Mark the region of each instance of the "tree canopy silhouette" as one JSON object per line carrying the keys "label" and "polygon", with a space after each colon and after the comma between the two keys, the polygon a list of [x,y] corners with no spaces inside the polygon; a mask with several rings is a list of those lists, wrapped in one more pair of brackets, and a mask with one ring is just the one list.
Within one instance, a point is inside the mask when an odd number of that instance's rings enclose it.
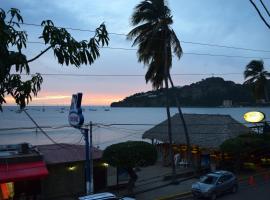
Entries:
{"label": "tree canopy silhouette", "polygon": [[269,100],[268,96],[267,85],[267,81],[270,76],[270,73],[265,70],[264,66],[264,62],[261,60],[252,60],[246,67],[245,71],[244,72],[244,78],[247,80],[243,83],[246,84],[250,84],[254,83],[254,94],[256,99],[263,99],[263,98],[267,101]]}
{"label": "tree canopy silhouette", "polygon": [[[144,0],[136,6],[132,15],[131,20],[132,25],[135,26],[128,34],[127,39],[131,40],[134,39],[133,46],[138,45],[137,55],[138,57],[138,61],[144,63],[148,68],[145,77],[146,82],[151,82],[154,89],[162,89],[165,83],[166,99],[166,108],[168,123],[168,133],[169,139],[173,180],[175,177],[175,169],[172,145],[171,122],[169,103],[169,93],[168,95],[169,86],[168,81],[170,80],[172,87],[174,87],[173,83],[170,77],[170,70],[172,66],[172,59],[173,53],[179,60],[181,57],[183,52],[181,47],[180,42],[171,26],[173,23],[173,19],[169,8],[166,1],[162,0]],[[185,128],[185,132],[188,146],[189,146],[188,134],[182,112],[179,105],[178,108],[180,116]]]}
{"label": "tree canopy silhouette", "polygon": [[[23,24],[23,18],[20,13],[20,9],[12,8],[6,13],[3,9],[0,8],[0,110],[2,110],[2,105],[7,102],[5,99],[6,95],[11,95],[15,100],[18,105],[22,108],[31,101],[33,95],[36,96],[40,90],[43,80],[42,76],[38,73],[34,75],[28,80],[22,79],[21,74],[24,73],[30,76],[30,68],[29,64],[37,59],[49,50],[52,49],[59,64],[72,65],[78,67],[83,64],[87,64],[91,65],[100,55],[99,50],[100,46],[108,45],[109,39],[105,24],[102,23],[96,30],[93,36],[88,40],[77,41],[65,28],[56,27],[51,20],[46,20],[41,23],[43,30],[39,38],[43,40],[44,43],[47,47],[33,58],[29,59],[27,57],[22,51],[27,48],[27,33],[23,30],[21,30],[21,24]],[[17,73],[12,74],[13,71]]]}
{"label": "tree canopy silhouette", "polygon": [[132,191],[133,186],[137,179],[137,175],[133,168],[138,167],[144,167],[155,164],[155,163],[157,159],[157,152],[154,146],[146,142],[140,141],[127,141],[129,142],[124,142],[116,144],[109,146],[104,150],[103,155],[103,159],[111,165],[115,167],[119,167],[125,169],[126,169],[130,176],[129,187],[130,191]]}

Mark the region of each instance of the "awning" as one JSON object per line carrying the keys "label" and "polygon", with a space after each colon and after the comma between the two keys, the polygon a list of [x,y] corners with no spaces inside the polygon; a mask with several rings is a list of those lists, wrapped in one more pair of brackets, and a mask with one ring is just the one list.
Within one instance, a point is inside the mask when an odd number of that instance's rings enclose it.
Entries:
{"label": "awning", "polygon": [[48,175],[48,171],[44,162],[43,161],[39,161],[37,162],[31,162],[19,163],[5,164],[1,163],[0,166],[0,183],[10,182],[14,182],[18,181],[25,180],[37,179],[42,178]]}

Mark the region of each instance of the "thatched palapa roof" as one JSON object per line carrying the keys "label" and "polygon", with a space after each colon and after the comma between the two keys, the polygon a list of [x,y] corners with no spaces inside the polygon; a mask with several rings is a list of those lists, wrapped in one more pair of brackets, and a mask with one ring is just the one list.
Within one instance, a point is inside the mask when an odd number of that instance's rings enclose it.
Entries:
{"label": "thatched palapa roof", "polygon": [[[216,148],[226,140],[230,138],[233,138],[241,134],[250,133],[249,128],[248,128],[234,119],[229,115],[207,114],[184,114],[184,118],[187,125],[188,130],[190,138],[190,143],[194,145],[198,145],[202,147],[211,148]],[[143,139],[156,139],[163,142],[168,142],[168,136],[167,119],[159,124],[148,130],[142,135]],[[173,143],[180,144],[186,144],[185,134],[179,114],[175,114],[171,119],[172,125],[172,137]]]}

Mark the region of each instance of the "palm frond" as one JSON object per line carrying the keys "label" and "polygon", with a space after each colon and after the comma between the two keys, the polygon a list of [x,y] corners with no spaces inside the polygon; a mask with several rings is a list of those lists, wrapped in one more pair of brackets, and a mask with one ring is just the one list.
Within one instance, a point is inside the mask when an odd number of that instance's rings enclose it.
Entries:
{"label": "palm frond", "polygon": [[255,83],[257,79],[255,78],[257,77],[253,77],[249,79],[244,82],[244,84],[250,84]]}
{"label": "palm frond", "polygon": [[[136,6],[132,15],[131,20],[132,26],[137,26],[128,33],[127,40],[133,40],[132,46],[138,46],[137,55],[139,62],[143,62],[148,68],[145,78],[146,82],[151,82],[153,88],[157,89],[163,87],[163,83],[167,76],[167,72],[165,73],[166,68],[170,69],[172,65],[172,56],[173,52],[179,59],[182,54],[182,49],[179,41],[174,31],[169,27],[173,22],[170,10],[166,4],[165,0],[144,0]],[[166,49],[166,55],[164,54]]]}
{"label": "palm frond", "polygon": [[270,79],[270,73],[266,71],[261,72],[263,73],[266,78],[268,78],[269,77]]}
{"label": "palm frond", "polygon": [[180,59],[183,53],[182,46],[181,48],[180,42],[175,33],[173,29],[171,29],[170,34],[171,32],[170,36],[171,34],[171,43],[173,50],[174,54]]}
{"label": "palm frond", "polygon": [[264,70],[264,64],[262,60],[253,60],[246,66],[246,70],[250,69],[251,70],[255,72],[259,72],[258,73]]}
{"label": "palm frond", "polygon": [[137,5],[134,10],[133,14],[131,18],[131,24],[134,26],[145,21],[152,21],[157,19],[158,18],[157,14],[157,10],[156,12],[155,8],[151,2],[152,1],[143,1]]}
{"label": "palm frond", "polygon": [[259,75],[258,72],[254,71],[250,69],[246,70],[244,72],[244,78],[246,79],[250,77],[258,76]]}

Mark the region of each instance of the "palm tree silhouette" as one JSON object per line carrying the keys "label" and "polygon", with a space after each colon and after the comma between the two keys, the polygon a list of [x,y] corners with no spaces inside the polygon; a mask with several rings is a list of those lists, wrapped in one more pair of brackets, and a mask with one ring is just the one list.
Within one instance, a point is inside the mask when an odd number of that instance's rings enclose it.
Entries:
{"label": "palm tree silhouette", "polygon": [[[170,76],[170,71],[172,64],[172,57],[173,53],[179,60],[181,57],[183,52],[179,41],[174,31],[171,27],[173,23],[171,12],[169,8],[164,0],[144,0],[136,6],[132,15],[131,20],[132,25],[135,26],[128,34],[127,39],[134,39],[132,47],[138,45],[137,55],[139,62],[143,62],[148,68],[145,77],[146,83],[151,82],[154,89],[162,89],[165,83],[166,99],[166,108],[168,123],[168,134],[172,167],[172,171],[173,183],[175,176],[175,168],[172,145],[171,119],[170,114],[168,93],[169,85],[168,83],[170,79],[173,88],[174,86]],[[179,110],[186,134],[188,149],[190,150],[189,140],[186,126],[181,109],[178,106]]]}
{"label": "palm tree silhouette", "polygon": [[246,66],[246,70],[244,72],[244,78],[247,79],[244,83],[245,84],[255,84],[254,89],[254,94],[256,99],[265,99],[267,103],[269,101],[267,89],[267,81],[270,76],[270,73],[265,70],[264,66],[264,62],[261,60],[253,60]]}

